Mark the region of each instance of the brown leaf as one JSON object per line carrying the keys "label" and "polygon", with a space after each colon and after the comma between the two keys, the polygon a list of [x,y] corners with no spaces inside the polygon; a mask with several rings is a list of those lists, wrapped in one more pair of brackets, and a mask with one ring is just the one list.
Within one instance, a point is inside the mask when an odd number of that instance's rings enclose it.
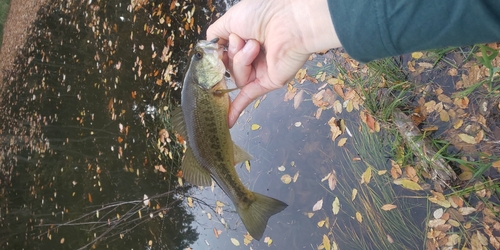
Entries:
{"label": "brown leaf", "polygon": [[397,208],[397,206],[393,204],[386,204],[382,206],[381,209],[385,211],[389,211],[395,208]]}

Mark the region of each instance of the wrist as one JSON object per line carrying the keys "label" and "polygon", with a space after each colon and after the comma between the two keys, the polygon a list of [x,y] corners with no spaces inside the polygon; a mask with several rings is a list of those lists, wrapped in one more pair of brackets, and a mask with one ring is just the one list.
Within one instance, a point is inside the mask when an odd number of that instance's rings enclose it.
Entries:
{"label": "wrist", "polygon": [[327,0],[316,0],[310,1],[296,0],[293,4],[295,19],[300,29],[304,48],[308,53],[312,53],[327,50],[333,48],[337,48],[342,46],[335,30],[331,17]]}

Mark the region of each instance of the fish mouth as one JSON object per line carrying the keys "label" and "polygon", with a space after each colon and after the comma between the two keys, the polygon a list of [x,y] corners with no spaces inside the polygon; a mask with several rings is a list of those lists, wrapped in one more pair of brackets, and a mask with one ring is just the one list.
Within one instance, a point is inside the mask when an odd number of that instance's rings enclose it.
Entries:
{"label": "fish mouth", "polygon": [[213,44],[218,42],[219,41],[219,37],[217,37],[213,39],[209,42]]}

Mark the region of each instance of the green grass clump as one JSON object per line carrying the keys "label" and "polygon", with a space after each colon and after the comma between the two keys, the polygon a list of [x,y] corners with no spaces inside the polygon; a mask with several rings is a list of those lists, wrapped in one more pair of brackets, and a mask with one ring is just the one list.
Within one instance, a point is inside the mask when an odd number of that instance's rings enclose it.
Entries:
{"label": "green grass clump", "polygon": [[3,34],[4,26],[6,22],[8,14],[10,7],[10,0],[0,0],[0,46],[2,45],[3,39]]}

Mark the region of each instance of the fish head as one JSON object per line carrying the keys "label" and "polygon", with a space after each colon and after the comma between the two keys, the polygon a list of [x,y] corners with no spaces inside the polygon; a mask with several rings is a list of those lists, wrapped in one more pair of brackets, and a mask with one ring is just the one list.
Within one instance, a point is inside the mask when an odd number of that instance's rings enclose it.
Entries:
{"label": "fish head", "polygon": [[210,41],[202,40],[198,42],[192,52],[191,59],[190,70],[194,70],[193,71],[197,84],[204,89],[209,90],[222,80],[225,74],[226,69],[222,60],[223,47],[217,43],[218,39],[217,38]]}

